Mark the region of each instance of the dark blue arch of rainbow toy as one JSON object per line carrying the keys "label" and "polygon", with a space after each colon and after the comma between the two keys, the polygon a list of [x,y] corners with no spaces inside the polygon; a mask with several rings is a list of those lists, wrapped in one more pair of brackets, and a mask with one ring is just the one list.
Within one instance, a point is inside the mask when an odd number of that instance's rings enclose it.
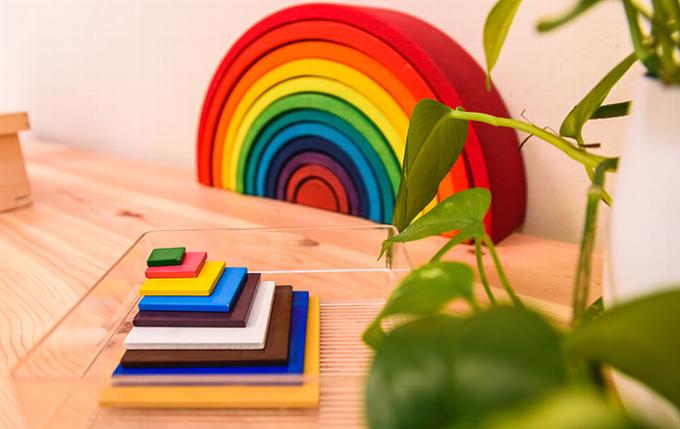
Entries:
{"label": "dark blue arch of rainbow toy", "polygon": [[[391,221],[401,173],[401,166],[410,113],[420,99],[431,98],[453,106],[507,117],[505,106],[495,89],[486,92],[484,72],[464,50],[441,31],[414,17],[390,10],[327,4],[309,4],[285,9],[258,22],[240,38],[228,52],[214,76],[205,99],[199,129],[197,152],[199,180],[203,183],[244,193],[302,203],[364,217],[383,224]],[[439,187],[437,201],[469,187],[486,187],[492,191],[492,206],[485,222],[493,239],[499,241],[523,222],[526,200],[524,170],[516,135],[510,130],[471,123],[463,154]]]}

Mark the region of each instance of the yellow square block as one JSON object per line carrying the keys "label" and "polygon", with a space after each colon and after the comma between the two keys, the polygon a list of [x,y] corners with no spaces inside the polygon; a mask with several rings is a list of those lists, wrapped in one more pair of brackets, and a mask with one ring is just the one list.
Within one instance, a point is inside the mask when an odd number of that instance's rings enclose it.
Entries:
{"label": "yellow square block", "polygon": [[240,386],[229,385],[223,386],[112,386],[102,390],[99,400],[99,405],[109,407],[164,408],[302,408],[318,407],[319,402],[320,346],[320,309],[318,297],[310,297],[303,373],[304,381],[302,385]]}
{"label": "yellow square block", "polygon": [[225,266],[224,262],[216,261],[210,261],[205,263],[198,276],[194,278],[156,278],[146,279],[141,286],[139,291],[140,295],[151,296],[209,296],[221,275]]}

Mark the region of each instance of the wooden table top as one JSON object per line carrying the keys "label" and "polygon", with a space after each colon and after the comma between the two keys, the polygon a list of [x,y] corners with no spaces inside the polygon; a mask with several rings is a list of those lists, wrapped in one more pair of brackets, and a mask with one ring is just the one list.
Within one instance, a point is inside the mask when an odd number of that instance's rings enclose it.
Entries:
{"label": "wooden table top", "polygon": [[[0,384],[0,427],[21,427],[21,422],[10,387],[5,378],[7,372],[74,304],[143,232],[156,229],[209,228],[287,226],[371,225],[366,220],[263,198],[252,197],[202,186],[197,182],[194,172],[120,157],[84,151],[61,145],[31,140],[23,144],[34,201],[32,207],[0,213]],[[499,245],[498,250],[510,280],[521,297],[561,320],[567,320],[570,312],[571,290],[578,250],[577,245],[514,234]],[[438,236],[408,246],[415,264],[423,263],[446,241]],[[469,246],[460,246],[449,253],[448,258],[474,264],[474,252]],[[597,253],[594,263],[594,295],[600,292],[602,257]],[[380,249],[366,249],[367,256],[374,257]],[[498,279],[491,274],[492,285],[499,286]]]}

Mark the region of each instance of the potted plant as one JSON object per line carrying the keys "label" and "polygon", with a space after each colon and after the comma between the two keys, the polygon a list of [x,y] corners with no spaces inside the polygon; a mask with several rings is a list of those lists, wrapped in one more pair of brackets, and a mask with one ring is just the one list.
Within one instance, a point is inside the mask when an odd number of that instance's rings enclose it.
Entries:
{"label": "potted plant", "polygon": [[[470,428],[606,428],[669,427],[680,407],[680,338],[675,331],[680,324],[679,253],[672,247],[678,240],[677,214],[680,180],[672,160],[678,160],[678,121],[672,121],[680,80],[680,2],[676,0],[654,0],[651,10],[633,0],[622,0],[635,50],[612,69],[568,114],[558,132],[523,121],[451,108],[431,100],[421,100],[412,115],[393,222],[400,232],[383,244],[383,254],[389,255],[391,245],[457,230],[457,234],[427,264],[408,274],[388,299],[380,314],[364,333],[364,341],[376,350],[366,387],[366,418],[371,428]],[[436,187],[458,156],[465,142],[468,120],[513,128],[545,141],[583,165],[592,182],[587,198],[586,216],[573,291],[573,317],[568,329],[558,327],[543,314],[525,306],[512,289],[494,246],[482,225],[491,197],[486,189],[471,189],[455,194],[413,222],[415,215],[433,198]],[[649,71],[638,88],[639,105],[634,107],[631,128],[621,162],[623,179],[618,179],[611,245],[627,248],[609,252],[615,304],[604,309],[602,298],[589,303],[591,263],[599,204],[613,201],[604,188],[606,173],[618,170],[619,159],[593,154],[582,132],[588,120],[627,115],[629,103],[603,104],[612,87],[637,60]],[[655,412],[643,418],[637,413],[652,410],[629,407],[627,413],[617,406],[617,394],[606,381],[606,368],[613,368],[641,384],[665,403],[669,419]],[[489,14],[483,31],[488,76],[495,64],[521,0],[499,0]],[[443,255],[455,245],[472,240],[476,251],[476,271],[487,298],[485,305],[477,300],[473,290],[474,269],[464,264],[442,261]],[[581,0],[565,14],[539,23],[540,30],[545,32],[571,21],[599,1]],[[486,246],[507,296],[504,302],[492,294],[482,256],[482,246]],[[667,274],[642,272],[631,282],[619,279],[635,263],[652,270],[665,260]],[[466,302],[468,312],[453,314],[446,310],[450,302]],[[631,243],[616,234],[647,235],[644,240]],[[387,318],[401,323],[387,333],[383,328]],[[420,156],[439,160],[429,165],[415,162]],[[671,236],[668,248],[660,249],[657,242]],[[636,250],[651,253],[637,259]],[[649,224],[659,221],[665,224],[657,229]],[[656,251],[668,252],[655,260]]]}

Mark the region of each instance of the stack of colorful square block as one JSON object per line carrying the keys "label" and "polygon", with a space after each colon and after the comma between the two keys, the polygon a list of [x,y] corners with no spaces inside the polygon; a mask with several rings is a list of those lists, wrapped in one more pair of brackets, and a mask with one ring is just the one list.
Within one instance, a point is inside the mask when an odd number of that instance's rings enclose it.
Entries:
{"label": "stack of colorful square block", "polygon": [[[139,291],[142,296],[130,331],[124,341],[126,351],[113,373],[113,384],[105,388],[100,395],[100,405],[107,406],[178,408],[206,408],[315,407],[319,400],[319,302],[306,291],[293,291],[292,286],[276,286],[273,281],[262,281],[260,273],[249,273],[245,267],[226,267],[224,262],[207,260],[207,252],[186,252],[184,247],[154,249],[147,261],[146,278]],[[262,381],[262,375],[291,375],[289,382],[280,380]],[[247,375],[260,376],[248,380]],[[182,382],[173,383],[173,377]]]}

